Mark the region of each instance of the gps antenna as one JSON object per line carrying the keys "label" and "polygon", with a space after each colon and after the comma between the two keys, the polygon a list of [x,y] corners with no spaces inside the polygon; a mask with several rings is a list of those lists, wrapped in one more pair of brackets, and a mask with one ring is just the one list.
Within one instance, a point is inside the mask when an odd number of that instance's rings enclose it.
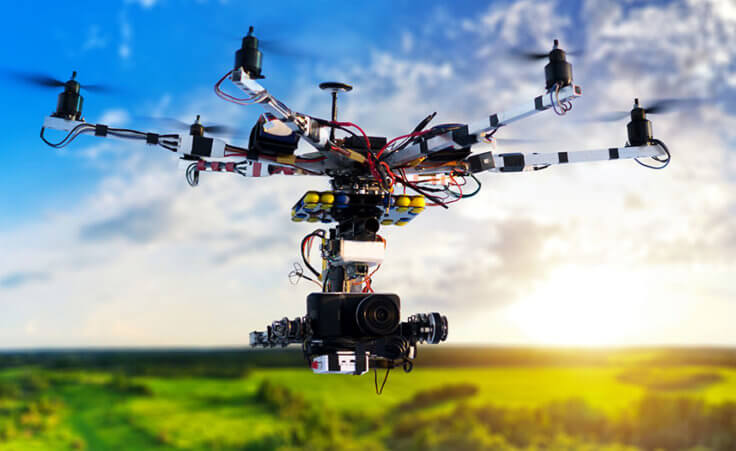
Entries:
{"label": "gps antenna", "polygon": [[[319,88],[323,90],[330,91],[332,99],[331,119],[332,123],[337,121],[337,92],[350,92],[353,88],[352,86],[344,83],[336,82],[324,82],[319,84]],[[335,130],[333,126],[330,133],[330,140],[334,142],[334,136]]]}

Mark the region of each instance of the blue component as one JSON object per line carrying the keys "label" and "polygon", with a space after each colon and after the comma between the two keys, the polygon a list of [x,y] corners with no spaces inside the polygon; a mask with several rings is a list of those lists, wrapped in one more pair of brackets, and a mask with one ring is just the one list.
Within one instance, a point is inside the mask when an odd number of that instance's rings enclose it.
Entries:
{"label": "blue component", "polygon": [[334,202],[334,206],[337,208],[346,208],[349,202],[349,196],[345,194],[341,193],[335,196]]}

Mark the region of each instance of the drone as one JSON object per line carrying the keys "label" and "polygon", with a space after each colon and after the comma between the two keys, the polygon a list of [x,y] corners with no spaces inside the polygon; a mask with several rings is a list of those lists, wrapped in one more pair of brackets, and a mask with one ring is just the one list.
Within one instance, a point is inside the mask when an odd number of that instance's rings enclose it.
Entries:
{"label": "drone", "polygon": [[[411,372],[419,343],[438,344],[448,339],[448,319],[438,312],[413,314],[401,322],[400,298],[397,294],[374,292],[371,280],[383,261],[387,241],[378,233],[382,226],[405,226],[429,207],[447,208],[452,204],[480,192],[479,174],[536,171],[555,165],[628,159],[658,170],[669,165],[671,155],[665,143],[653,137],[652,125],[646,115],[666,111],[677,105],[678,99],[665,99],[645,108],[636,99],[627,126],[628,142],[623,146],[589,150],[557,152],[496,152],[497,145],[504,141],[495,134],[520,120],[550,110],[562,117],[573,108],[573,101],[582,96],[582,88],[573,83],[572,66],[557,39],[549,52],[525,55],[530,59],[546,59],[544,93],[508,110],[495,113],[473,124],[451,123],[428,126],[437,113],[426,116],[414,129],[398,137],[370,136],[356,123],[338,120],[337,97],[352,90],[352,86],[339,82],[324,82],[318,86],[331,94],[332,106],[329,120],[294,111],[261,86],[263,56],[252,26],[236,52],[234,66],[215,83],[214,92],[223,100],[240,105],[258,105],[264,110],[250,132],[248,147],[240,147],[208,134],[224,131],[223,127],[202,125],[199,116],[186,132],[160,134],[86,122],[82,116],[83,97],[80,90],[101,90],[99,85],[81,85],[76,79],[76,72],[65,82],[38,75],[24,75],[25,80],[45,86],[62,87],[54,113],[44,119],[40,138],[51,147],[62,148],[82,134],[136,141],[176,153],[186,166],[186,181],[196,187],[201,172],[235,174],[246,177],[289,176],[301,175],[329,178],[330,191],[307,191],[290,210],[293,222],[331,224],[330,228],[311,231],[301,242],[302,263],[295,264],[289,278],[295,283],[303,279],[318,286],[320,291],[308,294],[306,316],[276,320],[264,330],[250,333],[250,346],[271,348],[299,344],[310,367],[317,374],[365,374],[372,368],[400,368]],[[50,129],[68,133],[59,142],[50,142],[44,135]],[[315,242],[319,243],[321,266],[313,264],[311,255]],[[242,92],[237,96],[223,90],[225,80]],[[300,141],[312,146],[309,152],[296,154]]]}

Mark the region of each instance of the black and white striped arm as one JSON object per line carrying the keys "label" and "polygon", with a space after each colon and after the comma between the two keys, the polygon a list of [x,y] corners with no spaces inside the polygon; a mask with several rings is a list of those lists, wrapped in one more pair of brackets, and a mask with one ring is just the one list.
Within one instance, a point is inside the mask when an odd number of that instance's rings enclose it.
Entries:
{"label": "black and white striped arm", "polygon": [[556,93],[552,90],[545,94],[535,97],[534,99],[518,105],[506,111],[490,115],[487,120],[469,124],[469,132],[479,137],[500,127],[523,119],[538,113],[555,107],[559,107],[562,102],[570,101],[582,95],[582,90],[580,86],[572,84],[559,89]]}
{"label": "black and white striped arm", "polygon": [[490,152],[472,155],[467,159],[471,172],[475,173],[484,171],[499,172],[516,172],[540,169],[552,165],[561,164],[604,161],[620,159],[626,159],[660,157],[666,157],[667,155],[664,149],[658,145],[646,145],[640,146],[576,151],[548,153],[506,153],[494,154]]}
{"label": "black and white striped arm", "polygon": [[552,90],[505,112],[494,114],[482,122],[460,126],[453,130],[432,137],[428,139],[418,139],[416,143],[408,146],[400,151],[391,153],[385,160],[391,167],[400,167],[430,156],[437,152],[447,152],[450,148],[457,151],[470,150],[480,150],[490,145],[490,140],[484,136],[501,127],[554,107],[560,111],[564,108],[562,104],[582,95],[582,89],[576,85],[568,85],[556,91]]}

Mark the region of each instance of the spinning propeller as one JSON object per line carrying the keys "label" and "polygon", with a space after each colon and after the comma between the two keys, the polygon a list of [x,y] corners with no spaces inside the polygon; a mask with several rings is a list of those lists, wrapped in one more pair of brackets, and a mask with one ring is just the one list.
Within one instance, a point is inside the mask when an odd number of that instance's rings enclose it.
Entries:
{"label": "spinning propeller", "polygon": [[553,53],[558,52],[562,52],[562,56],[568,55],[577,56],[581,55],[584,53],[581,49],[570,51],[565,51],[559,47],[559,39],[554,39],[553,48],[550,52],[535,52],[518,49],[511,49],[510,54],[515,57],[527,61],[534,61],[548,58],[552,59]]}
{"label": "spinning propeller", "polygon": [[198,136],[203,136],[205,133],[238,136],[240,131],[238,129],[228,126],[220,124],[203,125],[200,120],[200,115],[197,115],[194,123],[188,124],[182,121],[176,119],[164,117],[144,117],[140,119],[155,122],[163,126],[185,131],[189,131],[191,135]]}
{"label": "spinning propeller", "polygon": [[77,71],[72,72],[72,76],[68,81],[64,82],[60,80],[43,73],[8,70],[3,70],[6,77],[27,85],[45,88],[54,88],[63,87],[76,88],[77,86],[88,91],[100,93],[107,93],[114,92],[113,88],[107,85],[95,84],[80,84],[76,79]]}
{"label": "spinning propeller", "polygon": [[582,54],[582,50],[576,50],[568,53],[559,46],[559,39],[553,40],[553,47],[551,51],[544,53],[524,51],[517,49],[511,50],[510,54],[518,59],[525,61],[534,61],[544,59],[549,61],[545,67],[546,90],[550,90],[556,87],[556,89],[572,84],[572,66],[566,59],[566,55],[578,55]]}
{"label": "spinning propeller", "polygon": [[611,122],[621,120],[631,114],[632,118],[636,115],[642,114],[659,114],[685,110],[698,106],[706,101],[706,99],[700,98],[667,98],[653,101],[649,107],[644,108],[639,103],[639,99],[635,99],[632,111],[617,111],[602,114],[589,119],[593,121],[606,122]]}

